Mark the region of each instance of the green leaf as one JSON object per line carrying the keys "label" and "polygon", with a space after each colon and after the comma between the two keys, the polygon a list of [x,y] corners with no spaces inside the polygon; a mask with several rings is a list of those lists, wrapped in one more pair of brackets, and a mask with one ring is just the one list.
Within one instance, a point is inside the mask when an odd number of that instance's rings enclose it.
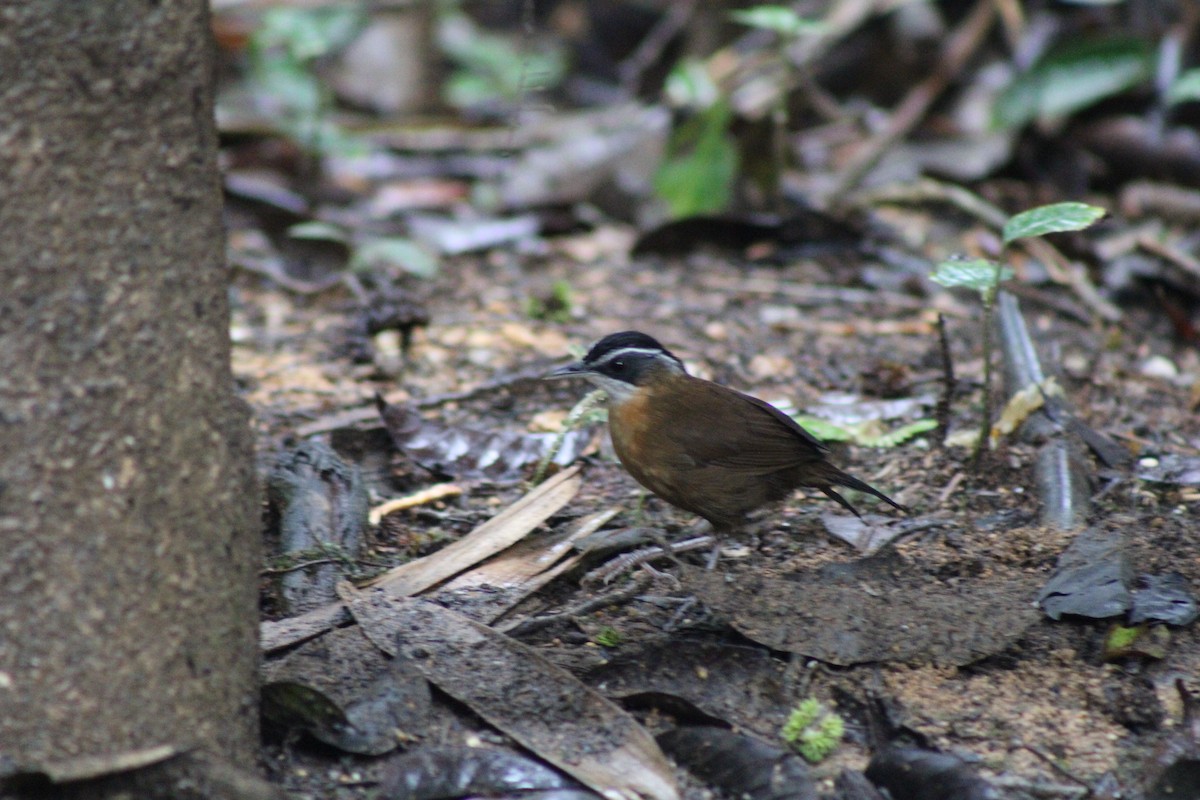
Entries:
{"label": "green leaf", "polygon": [[1105,209],[1099,207],[1077,202],[1065,202],[1038,207],[1015,215],[1006,222],[1003,231],[1004,244],[1020,239],[1060,232],[1082,230],[1092,225],[1106,214]]}
{"label": "green leaf", "polygon": [[437,273],[438,261],[433,255],[410,239],[395,237],[384,237],[366,240],[356,248],[348,266],[353,270],[358,271],[381,265],[395,265],[416,276],[426,278],[431,277]]}
{"label": "green leaf", "polygon": [[809,433],[820,441],[851,441],[855,435],[847,429],[822,418],[811,416],[795,416],[794,419]]}
{"label": "green leaf", "polygon": [[273,8],[264,12],[260,28],[254,34],[257,45],[264,47],[283,47],[291,57],[299,61],[311,61],[345,46],[357,35],[366,19],[359,3],[308,9],[300,8]]}
{"label": "green leaf", "polygon": [[1185,72],[1176,79],[1169,88],[1167,94],[1167,101],[1172,104],[1200,100],[1200,69],[1192,69]]}
{"label": "green leaf", "polygon": [[290,238],[297,239],[329,241],[344,243],[348,241],[348,236],[345,230],[340,226],[330,223],[315,220],[292,225],[287,230],[287,234]]}
{"label": "green leaf", "polygon": [[732,113],[727,102],[721,101],[694,117],[673,134],[669,148],[670,154],[654,177],[654,189],[668,205],[674,218],[724,211],[729,202],[738,167],[738,154],[727,127]]}
{"label": "green leaf", "polygon": [[795,37],[800,35],[823,32],[827,26],[823,23],[802,18],[792,7],[775,5],[765,5],[743,10],[730,12],[731,18],[740,23],[755,28],[773,31],[785,37]]}
{"label": "green leaf", "polygon": [[560,82],[566,70],[565,56],[559,49],[535,50],[520,47],[516,40],[488,32],[473,22],[467,15],[455,12],[442,15],[438,23],[437,42],[442,52],[459,67],[443,90],[446,102],[457,107],[469,107],[504,100],[515,100],[527,93],[553,87]]}
{"label": "green leaf", "polygon": [[948,288],[959,287],[966,287],[981,293],[991,291],[1004,281],[1012,278],[1014,274],[1012,268],[1002,267],[995,262],[985,259],[965,259],[956,258],[942,261],[930,276],[933,281]]}
{"label": "green leaf", "polygon": [[663,91],[670,105],[675,108],[707,109],[719,100],[721,91],[703,62],[694,58],[686,58],[678,62],[668,75]]}
{"label": "green leaf", "polygon": [[908,424],[873,438],[860,441],[859,443],[868,446],[880,448],[888,448],[895,447],[920,434],[937,428],[938,424],[935,420],[926,418]]}
{"label": "green leaf", "polygon": [[1046,120],[1065,116],[1144,82],[1153,74],[1155,54],[1148,42],[1122,37],[1077,43],[1052,52],[1027,72],[1017,77],[999,97],[993,110],[993,124],[1000,128],[1020,127],[1034,119]]}

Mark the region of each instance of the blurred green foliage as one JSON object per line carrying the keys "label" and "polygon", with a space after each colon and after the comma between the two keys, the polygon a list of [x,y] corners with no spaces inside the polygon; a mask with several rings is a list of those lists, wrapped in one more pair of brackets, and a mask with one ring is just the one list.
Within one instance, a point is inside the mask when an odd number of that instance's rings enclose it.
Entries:
{"label": "blurred green foliage", "polygon": [[523,48],[512,38],[486,32],[465,14],[450,5],[440,13],[437,31],[438,47],[457,66],[443,86],[443,98],[448,105],[462,109],[518,103],[531,91],[552,88],[562,81],[566,68],[566,61],[561,50],[554,48]]}
{"label": "blurred green foliage", "polygon": [[355,38],[367,20],[360,4],[348,4],[308,9],[280,7],[266,10],[249,43],[250,80],[258,86],[258,95],[268,97],[279,104],[279,117],[284,132],[313,157],[334,153],[358,152],[362,148],[329,118],[333,103],[332,92],[317,72],[321,60],[341,50]]}
{"label": "blurred green foliage", "polygon": [[1034,120],[1045,121],[1061,118],[1146,82],[1154,74],[1155,52],[1148,42],[1124,36],[1083,41],[1070,42],[1050,51],[1027,71],[1019,75],[997,99],[993,112],[993,125],[997,128],[1019,127]]}
{"label": "blurred green foliage", "polygon": [[728,206],[738,169],[738,155],[735,143],[729,129],[732,111],[727,101],[722,99],[687,120],[673,132],[668,143],[667,154],[653,181],[656,192],[666,203],[673,218],[723,211]]}

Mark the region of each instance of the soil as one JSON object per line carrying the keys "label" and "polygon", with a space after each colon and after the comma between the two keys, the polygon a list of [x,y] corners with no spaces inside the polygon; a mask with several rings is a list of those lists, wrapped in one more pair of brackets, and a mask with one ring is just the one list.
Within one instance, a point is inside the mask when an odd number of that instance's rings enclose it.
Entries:
{"label": "soil", "polygon": [[[666,559],[655,564],[665,575],[635,597],[522,637],[545,657],[592,683],[610,685],[654,732],[698,712],[772,739],[788,707],[814,696],[847,716],[847,739],[814,773],[824,791],[842,768],[864,769],[871,755],[866,704],[876,697],[890,709],[893,722],[930,746],[961,756],[1019,798],[1035,783],[1094,786],[1107,772],[1136,787],[1152,749],[1179,727],[1182,710],[1176,680],[1200,692],[1200,643],[1194,626],[1173,629],[1163,657],[1105,658],[1105,638],[1115,620],[1049,619],[1031,604],[1075,533],[1041,526],[1033,446],[1009,436],[974,464],[968,448],[939,446],[936,431],[884,449],[838,444],[834,462],[908,506],[915,526],[876,556],[904,575],[906,591],[939,587],[914,606],[909,625],[917,638],[941,619],[990,619],[997,635],[972,656],[873,659],[841,664],[755,643],[730,619],[754,617],[754,608],[707,600],[703,586]],[[758,263],[725,254],[695,254],[675,259],[628,258],[633,233],[619,225],[548,240],[535,255],[504,252],[444,259],[436,278],[398,284],[429,316],[391,368],[354,363],[345,355],[357,307],[340,288],[303,298],[246,273],[235,280],[234,368],[257,415],[264,468],[304,424],[369,405],[376,390],[394,401],[433,398],[491,385],[487,391],[425,407],[424,417],[446,425],[521,432],[555,425],[585,392],[584,386],[522,378],[560,364],[604,334],[633,327],[657,337],[698,375],[801,410],[832,391],[874,399],[940,393],[943,379],[934,314],[944,313],[959,387],[951,407],[951,432],[977,429],[982,371],[980,312],[975,298],[938,289],[915,275],[887,289],[863,290],[862,276],[879,265],[859,253]],[[1137,459],[1198,452],[1200,356],[1174,339],[1172,326],[1149,297],[1122,297],[1123,323],[1084,322],[1060,308],[1079,305],[1067,290],[1041,287],[1056,305],[1025,297],[1022,307],[1047,371],[1055,374],[1079,420],[1117,441]],[[784,598],[803,614],[807,582],[865,558],[828,534],[821,515],[840,511],[823,497],[801,493],[725,544],[716,572],[730,587],[791,585],[786,594],[749,598],[776,619]],[[1120,532],[1134,575],[1180,572],[1193,587],[1200,581],[1200,538],[1194,534],[1200,494],[1194,487],[1146,482],[1090,460],[1094,503],[1088,523]],[[470,530],[522,495],[521,485],[480,484],[374,532],[368,560],[381,565],[426,552]],[[639,490],[599,433],[586,461],[584,490],[546,526],[559,531],[589,513],[615,505],[621,512],[608,527],[649,526],[679,540],[694,520]],[[382,762],[291,740],[269,745],[266,757],[273,778],[302,797],[369,797]],[[513,619],[560,610],[614,590],[568,572],[508,615]],[[507,740],[459,705],[441,696],[443,720],[416,734],[427,744]],[[439,482],[437,478],[394,454],[389,473],[372,477],[399,495]],[[702,693],[663,655],[677,649],[700,653],[714,678]],[[529,317],[530,299],[549,297],[557,281],[570,287],[570,303],[561,322]],[[1029,588],[1021,603],[1004,605],[988,588],[1010,578]],[[894,229],[929,224],[919,211],[891,212]],[[680,772],[686,797],[711,797],[711,791]],[[671,694],[693,699],[685,711],[654,700]],[[899,516],[864,500],[869,515]],[[596,643],[605,630],[619,634],[607,647]],[[859,290],[816,293],[813,286]],[[680,557],[700,565],[705,553]]]}

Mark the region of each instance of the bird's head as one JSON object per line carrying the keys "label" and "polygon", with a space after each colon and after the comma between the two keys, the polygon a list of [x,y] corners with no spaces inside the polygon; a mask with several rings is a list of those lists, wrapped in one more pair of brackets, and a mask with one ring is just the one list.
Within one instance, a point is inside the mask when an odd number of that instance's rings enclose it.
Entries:
{"label": "bird's head", "polygon": [[624,331],[606,336],[594,344],[583,359],[554,370],[545,378],[583,377],[609,394],[610,402],[619,404],[633,397],[638,389],[650,386],[657,382],[688,374],[681,361],[652,337],[636,331]]}

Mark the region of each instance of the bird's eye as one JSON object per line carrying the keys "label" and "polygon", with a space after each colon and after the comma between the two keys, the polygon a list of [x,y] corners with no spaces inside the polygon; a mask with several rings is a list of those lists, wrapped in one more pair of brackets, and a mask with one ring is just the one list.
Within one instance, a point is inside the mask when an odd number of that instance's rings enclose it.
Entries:
{"label": "bird's eye", "polygon": [[618,359],[611,362],[610,366],[612,371],[618,373],[623,372],[626,366],[623,360]]}

